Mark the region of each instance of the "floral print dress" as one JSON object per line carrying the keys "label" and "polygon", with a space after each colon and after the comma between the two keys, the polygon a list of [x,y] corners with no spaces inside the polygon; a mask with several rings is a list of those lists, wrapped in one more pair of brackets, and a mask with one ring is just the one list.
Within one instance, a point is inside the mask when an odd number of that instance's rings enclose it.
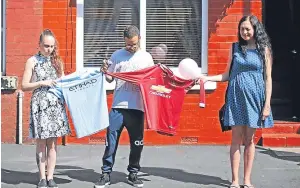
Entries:
{"label": "floral print dress", "polygon": [[[36,139],[44,139],[63,136],[69,134],[70,130],[65,107],[61,100],[54,95],[49,92],[50,87],[39,87],[33,91],[31,99],[30,108],[30,116],[29,137]],[[33,71],[32,82],[42,81],[51,79],[54,80],[58,78],[56,71],[52,65],[49,57],[46,57],[39,54],[32,57],[35,63]]]}

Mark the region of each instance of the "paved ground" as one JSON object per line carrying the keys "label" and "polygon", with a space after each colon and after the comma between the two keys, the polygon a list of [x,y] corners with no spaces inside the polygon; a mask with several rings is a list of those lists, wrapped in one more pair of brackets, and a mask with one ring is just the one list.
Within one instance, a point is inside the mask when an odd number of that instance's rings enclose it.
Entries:
{"label": "paved ground", "polygon": [[[227,187],[231,178],[229,159],[229,146],[145,146],[141,163],[142,165],[142,171],[139,175],[144,179],[144,188],[195,188],[199,187],[208,188],[216,188]],[[99,176],[101,164],[101,158],[105,147],[101,145],[70,145],[59,147],[55,179],[60,188],[92,188],[94,183]],[[257,148],[253,171],[253,183],[256,187],[271,188],[300,188],[300,148],[292,148],[288,149],[284,148],[271,149],[267,148]],[[2,144],[1,153],[1,188],[8,188],[16,187],[21,188],[34,188],[37,181],[37,170],[35,162],[35,146],[29,145],[16,145]],[[126,183],[126,168],[128,161],[129,146],[120,146],[116,158],[116,162],[112,178],[112,184],[109,188],[130,188],[131,186]],[[242,175],[243,170],[241,166],[240,174]]]}

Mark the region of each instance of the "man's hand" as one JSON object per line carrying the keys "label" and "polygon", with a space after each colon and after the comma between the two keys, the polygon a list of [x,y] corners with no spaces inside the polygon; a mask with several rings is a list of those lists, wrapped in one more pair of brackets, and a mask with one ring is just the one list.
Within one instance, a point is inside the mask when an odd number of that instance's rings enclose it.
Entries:
{"label": "man's hand", "polygon": [[109,65],[108,64],[108,60],[106,59],[104,59],[102,65],[100,69],[103,73],[106,73],[108,69]]}
{"label": "man's hand", "polygon": [[[108,59],[104,59],[103,62],[102,67],[101,65],[100,71],[104,73],[107,73],[107,71],[109,67],[110,66],[109,61]],[[106,80],[109,84],[110,83],[113,81],[113,77],[106,74],[105,77],[106,75]]]}

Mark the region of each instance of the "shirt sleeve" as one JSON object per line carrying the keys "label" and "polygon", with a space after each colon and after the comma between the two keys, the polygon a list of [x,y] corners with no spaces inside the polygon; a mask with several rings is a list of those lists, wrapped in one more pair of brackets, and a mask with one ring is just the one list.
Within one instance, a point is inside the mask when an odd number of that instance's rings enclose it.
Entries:
{"label": "shirt sleeve", "polygon": [[113,53],[111,57],[108,61],[109,66],[108,71],[109,72],[113,73],[117,71],[115,71],[116,63],[115,54]]}
{"label": "shirt sleeve", "polygon": [[151,54],[149,52],[148,55],[149,56],[148,59],[148,67],[154,66],[154,62]]}

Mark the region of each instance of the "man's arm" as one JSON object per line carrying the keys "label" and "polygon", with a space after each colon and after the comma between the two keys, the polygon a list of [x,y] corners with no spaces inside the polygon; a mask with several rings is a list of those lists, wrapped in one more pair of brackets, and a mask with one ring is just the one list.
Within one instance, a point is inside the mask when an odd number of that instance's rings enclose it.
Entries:
{"label": "man's arm", "polygon": [[106,78],[106,81],[109,83],[113,82],[114,78],[112,76],[106,75],[105,74]]}
{"label": "man's arm", "polygon": [[155,64],[152,56],[149,52],[148,55],[149,53],[148,62],[148,67],[154,66]]}
{"label": "man's arm", "polygon": [[[104,73],[106,73],[107,72],[109,67],[108,62],[108,60],[103,60],[103,63],[100,70]],[[106,74],[105,77],[106,75],[106,80],[109,84],[110,83],[115,79],[113,77]]]}

